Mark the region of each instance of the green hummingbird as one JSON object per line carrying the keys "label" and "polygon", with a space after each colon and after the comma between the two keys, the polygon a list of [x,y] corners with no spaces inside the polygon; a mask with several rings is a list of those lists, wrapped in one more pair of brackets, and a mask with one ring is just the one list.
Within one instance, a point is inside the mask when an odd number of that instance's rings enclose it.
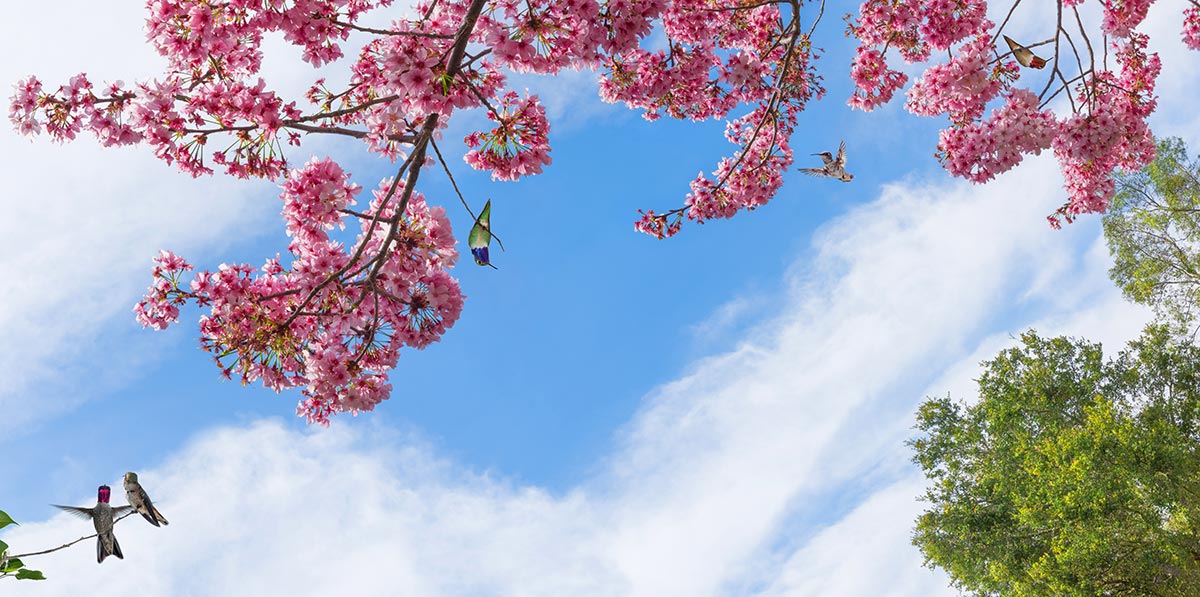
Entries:
{"label": "green hummingbird", "polygon": [[490,200],[487,200],[468,236],[468,245],[476,263],[481,266],[488,266],[497,269],[489,260],[489,247],[492,237],[490,230]]}
{"label": "green hummingbird", "polygon": [[148,521],[156,527],[169,524],[165,518],[155,507],[143,487],[139,485],[137,474],[133,472],[127,472],[124,477],[124,485],[127,495],[127,500],[134,510],[140,514]]}
{"label": "green hummingbird", "polygon": [[98,489],[97,504],[91,508],[87,508],[70,506],[52,505],[78,517],[91,520],[97,533],[97,563],[102,563],[107,556],[112,555],[123,560],[123,554],[113,532],[114,518],[130,510],[131,506],[112,507],[109,503],[111,490],[108,485],[101,485]]}

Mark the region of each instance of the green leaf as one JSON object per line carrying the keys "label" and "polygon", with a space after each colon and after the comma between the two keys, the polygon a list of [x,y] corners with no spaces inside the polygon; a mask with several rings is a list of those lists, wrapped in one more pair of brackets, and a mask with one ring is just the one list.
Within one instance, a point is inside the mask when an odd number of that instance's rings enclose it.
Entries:
{"label": "green leaf", "polygon": [[453,78],[447,73],[443,73],[435,78],[441,85],[443,91],[443,95],[448,95],[449,91]]}
{"label": "green leaf", "polygon": [[17,572],[16,577],[17,579],[32,580],[47,580],[41,571],[26,569],[22,569]]}
{"label": "green leaf", "polygon": [[5,512],[0,509],[0,529],[11,524],[18,524]]}
{"label": "green leaf", "polygon": [[12,559],[6,560],[0,568],[0,574],[10,573],[16,571],[24,566],[23,562],[18,558],[14,558]]}
{"label": "green leaf", "polygon": [[2,556],[8,548],[8,544],[2,541],[0,541],[0,556]]}

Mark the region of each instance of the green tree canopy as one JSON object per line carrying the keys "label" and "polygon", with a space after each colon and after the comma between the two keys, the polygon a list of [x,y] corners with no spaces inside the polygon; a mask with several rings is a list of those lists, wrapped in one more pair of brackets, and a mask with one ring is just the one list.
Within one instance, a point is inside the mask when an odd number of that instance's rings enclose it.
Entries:
{"label": "green tree canopy", "polygon": [[1200,161],[1188,158],[1186,145],[1179,138],[1168,138],[1157,143],[1157,158],[1139,172],[1117,176],[1117,191],[1111,212],[1104,218],[1105,235],[1115,263],[1109,273],[1128,299],[1154,307],[1159,316],[1184,324],[1194,319],[1200,300]]}
{"label": "green tree canopy", "polygon": [[1117,357],[1105,361],[1099,344],[1068,338],[1042,338],[1032,331],[1021,336],[1021,346],[1005,350],[984,365],[977,402],[968,404],[945,398],[928,399],[919,409],[917,427],[924,435],[910,442],[930,483],[925,495],[929,508],[918,518],[912,541],[924,552],[927,565],[945,568],[957,588],[983,596],[1200,595],[1200,348],[1176,340],[1161,326],[1154,326]]}

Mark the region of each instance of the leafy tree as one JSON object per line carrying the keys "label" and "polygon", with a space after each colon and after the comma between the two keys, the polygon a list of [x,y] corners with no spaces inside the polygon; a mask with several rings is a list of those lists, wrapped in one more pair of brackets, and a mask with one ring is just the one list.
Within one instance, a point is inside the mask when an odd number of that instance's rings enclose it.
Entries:
{"label": "leafy tree", "polygon": [[930,483],[924,496],[930,505],[917,521],[913,541],[924,553],[927,565],[945,568],[958,588],[981,596],[1200,595],[1200,348],[1177,341],[1163,326],[1151,327],[1116,358],[1105,361],[1100,344],[1063,337],[1048,339],[1031,332],[1021,335],[1021,346],[1005,350],[984,365],[977,402],[968,404],[945,398],[928,399],[919,409],[917,428],[925,434],[910,443]]}
{"label": "leafy tree", "polygon": [[1158,141],[1156,160],[1138,172],[1119,176],[1112,210],[1104,219],[1105,234],[1115,263],[1109,273],[1128,299],[1154,307],[1161,318],[1183,324],[1193,320],[1200,302],[1200,159],[1189,160],[1185,143],[1176,137]]}
{"label": "leafy tree", "polygon": [[[336,413],[367,411],[390,394],[389,374],[403,349],[427,347],[456,322],[464,301],[457,282],[448,272],[459,256],[444,208],[429,205],[416,187],[424,169],[433,166],[452,179],[452,166],[436,142],[456,111],[481,109],[496,126],[466,135],[464,162],[503,181],[538,173],[550,163],[549,122],[537,95],[518,95],[506,82],[511,72],[553,75],[565,69],[599,69],[601,98],[643,111],[645,118],[729,119],[725,135],[737,148],[710,172],[693,179],[684,205],[643,215],[634,227],[660,238],[677,233],[682,222],[726,218],[769,202],[794,162],[789,142],[808,103],[825,95],[812,35],[825,14],[825,2],[792,0],[418,0],[408,13],[383,0],[150,0],[146,28],[148,40],[167,60],[166,73],[154,80],[96,86],[82,73],[58,88],[47,88],[34,76],[17,83],[9,117],[19,131],[65,141],[89,131],[107,146],[146,144],[162,159],[197,177],[221,168],[230,175],[281,180],[290,257],[190,274],[192,264],[164,250],[153,271],[154,285],[135,311],[143,325],[160,328],[178,320],[180,306],[191,302],[211,310],[200,322],[202,346],[214,355],[224,374],[277,389],[304,388],[298,413],[322,424]],[[987,0],[866,0],[846,31],[861,44],[849,72],[856,85],[848,104],[867,111],[891,100],[909,77],[887,61],[888,53],[912,64],[936,60],[908,90],[906,106],[913,114],[950,118],[936,152],[950,174],[982,183],[1017,165],[1025,155],[1053,148],[1066,180],[1067,201],[1051,220],[1105,210],[1113,193],[1112,170],[1143,167],[1153,157],[1153,137],[1145,121],[1155,108],[1154,89],[1161,62],[1146,51],[1147,35],[1139,31],[1150,2],[1104,2],[1101,19],[1079,14],[1077,1],[1057,0],[1057,20],[1016,0],[999,26],[987,19]],[[302,48],[304,61],[316,66],[343,60],[351,33],[368,40],[339,74],[316,80],[303,98],[281,98],[260,75],[262,39],[273,33]],[[360,138],[368,150],[399,163],[392,178],[360,187],[333,159],[315,160],[295,169],[285,154],[313,134]],[[1018,8],[1054,29],[1025,47],[1004,37],[1005,25]],[[1200,50],[1200,4],[1192,4],[1182,14],[1185,43]],[[470,246],[479,264],[487,265],[491,230]],[[331,230],[348,224],[357,237],[331,236]],[[365,207],[354,208],[364,186],[372,187]],[[1047,106],[1059,96],[1067,105],[1057,113]]]}

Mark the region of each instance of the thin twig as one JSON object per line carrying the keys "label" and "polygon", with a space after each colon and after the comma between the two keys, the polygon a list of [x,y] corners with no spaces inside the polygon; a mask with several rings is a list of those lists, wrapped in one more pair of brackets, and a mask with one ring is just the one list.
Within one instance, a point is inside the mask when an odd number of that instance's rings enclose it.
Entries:
{"label": "thin twig", "polygon": [[404,31],[386,30],[360,26],[355,24],[341,21],[334,18],[330,18],[331,23],[358,31],[370,33],[378,35],[422,37],[430,38],[453,39],[454,35],[411,31]]}
{"label": "thin twig", "polygon": [[[471,216],[473,222],[478,222],[478,218],[467,203],[457,184],[455,179],[449,169],[447,164],[438,147],[435,141],[431,139],[431,144],[438,158],[439,162],[443,167],[444,171],[449,179],[461,203]],[[498,236],[491,232],[489,227],[488,231],[491,237],[496,240],[502,251],[505,250],[502,242]]]}
{"label": "thin twig", "polygon": [[[43,555],[64,549],[85,540],[99,536],[98,532],[91,535],[85,536],[55,548],[41,551],[6,556],[2,561],[39,555]],[[132,510],[120,516],[113,521],[112,526],[127,517],[137,512]]]}

